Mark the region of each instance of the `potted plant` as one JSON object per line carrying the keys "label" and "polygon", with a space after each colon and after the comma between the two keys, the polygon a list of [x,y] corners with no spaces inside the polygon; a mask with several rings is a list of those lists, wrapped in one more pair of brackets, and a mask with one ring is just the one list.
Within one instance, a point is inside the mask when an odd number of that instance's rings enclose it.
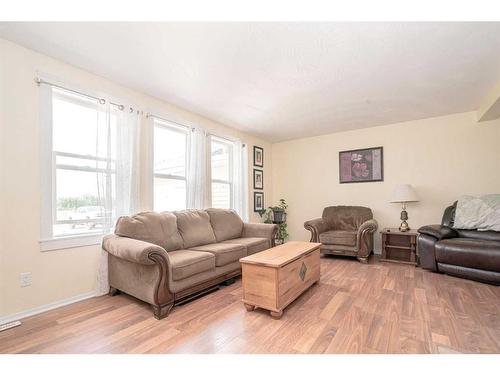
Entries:
{"label": "potted plant", "polygon": [[271,206],[266,209],[259,211],[259,215],[264,219],[264,223],[273,223],[278,225],[278,229],[276,241],[277,244],[283,244],[289,236],[287,231],[286,214],[287,216],[286,209],[289,207],[284,199],[280,199],[278,206]]}

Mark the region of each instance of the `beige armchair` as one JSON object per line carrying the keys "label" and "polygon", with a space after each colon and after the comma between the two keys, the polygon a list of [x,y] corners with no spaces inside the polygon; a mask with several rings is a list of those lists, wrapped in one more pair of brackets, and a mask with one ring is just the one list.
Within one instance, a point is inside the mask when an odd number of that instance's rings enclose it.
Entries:
{"label": "beige armchair", "polygon": [[377,230],[378,226],[370,208],[355,206],[333,206],[327,207],[323,210],[322,218],[312,220],[304,222],[304,227],[311,232],[311,242],[321,242],[321,253],[326,254],[342,255],[356,257],[360,262],[367,263],[369,257],[373,250],[373,234]]}

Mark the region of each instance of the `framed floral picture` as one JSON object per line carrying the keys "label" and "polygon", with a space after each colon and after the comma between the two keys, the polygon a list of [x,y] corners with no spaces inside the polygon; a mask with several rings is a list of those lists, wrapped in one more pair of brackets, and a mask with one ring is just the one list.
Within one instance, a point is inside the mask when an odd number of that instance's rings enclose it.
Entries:
{"label": "framed floral picture", "polygon": [[263,210],[264,208],[264,193],[262,192],[254,192],[254,212],[258,212]]}
{"label": "framed floral picture", "polygon": [[263,175],[263,171],[258,169],[253,169],[253,185],[254,189],[262,190],[264,188],[264,184],[263,179],[264,179]]}
{"label": "framed floral picture", "polygon": [[374,147],[372,148],[360,149],[344,151],[339,152],[339,183],[345,183],[370,182],[383,181],[383,147]]}
{"label": "framed floral picture", "polygon": [[264,152],[263,148],[256,146],[254,146],[253,149],[253,165],[256,167],[264,168]]}

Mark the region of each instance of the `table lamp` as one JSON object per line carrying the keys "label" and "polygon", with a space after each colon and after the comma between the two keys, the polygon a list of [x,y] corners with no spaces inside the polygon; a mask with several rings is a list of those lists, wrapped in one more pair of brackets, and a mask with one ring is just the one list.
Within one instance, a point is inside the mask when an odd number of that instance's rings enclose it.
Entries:
{"label": "table lamp", "polygon": [[402,209],[400,217],[402,221],[399,229],[402,233],[411,230],[406,220],[408,220],[408,214],[406,210],[406,203],[411,202],[417,202],[418,198],[415,192],[410,184],[401,184],[396,186],[391,196],[390,203],[402,203]]}

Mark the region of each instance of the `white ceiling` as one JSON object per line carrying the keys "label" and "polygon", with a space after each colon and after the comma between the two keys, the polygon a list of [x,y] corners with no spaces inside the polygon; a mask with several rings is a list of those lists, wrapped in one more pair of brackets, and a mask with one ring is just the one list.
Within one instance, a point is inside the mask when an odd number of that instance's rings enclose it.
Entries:
{"label": "white ceiling", "polygon": [[43,53],[177,105],[206,117],[272,141],[277,141],[475,110],[482,99],[500,78],[500,23],[0,23],[0,36]]}

